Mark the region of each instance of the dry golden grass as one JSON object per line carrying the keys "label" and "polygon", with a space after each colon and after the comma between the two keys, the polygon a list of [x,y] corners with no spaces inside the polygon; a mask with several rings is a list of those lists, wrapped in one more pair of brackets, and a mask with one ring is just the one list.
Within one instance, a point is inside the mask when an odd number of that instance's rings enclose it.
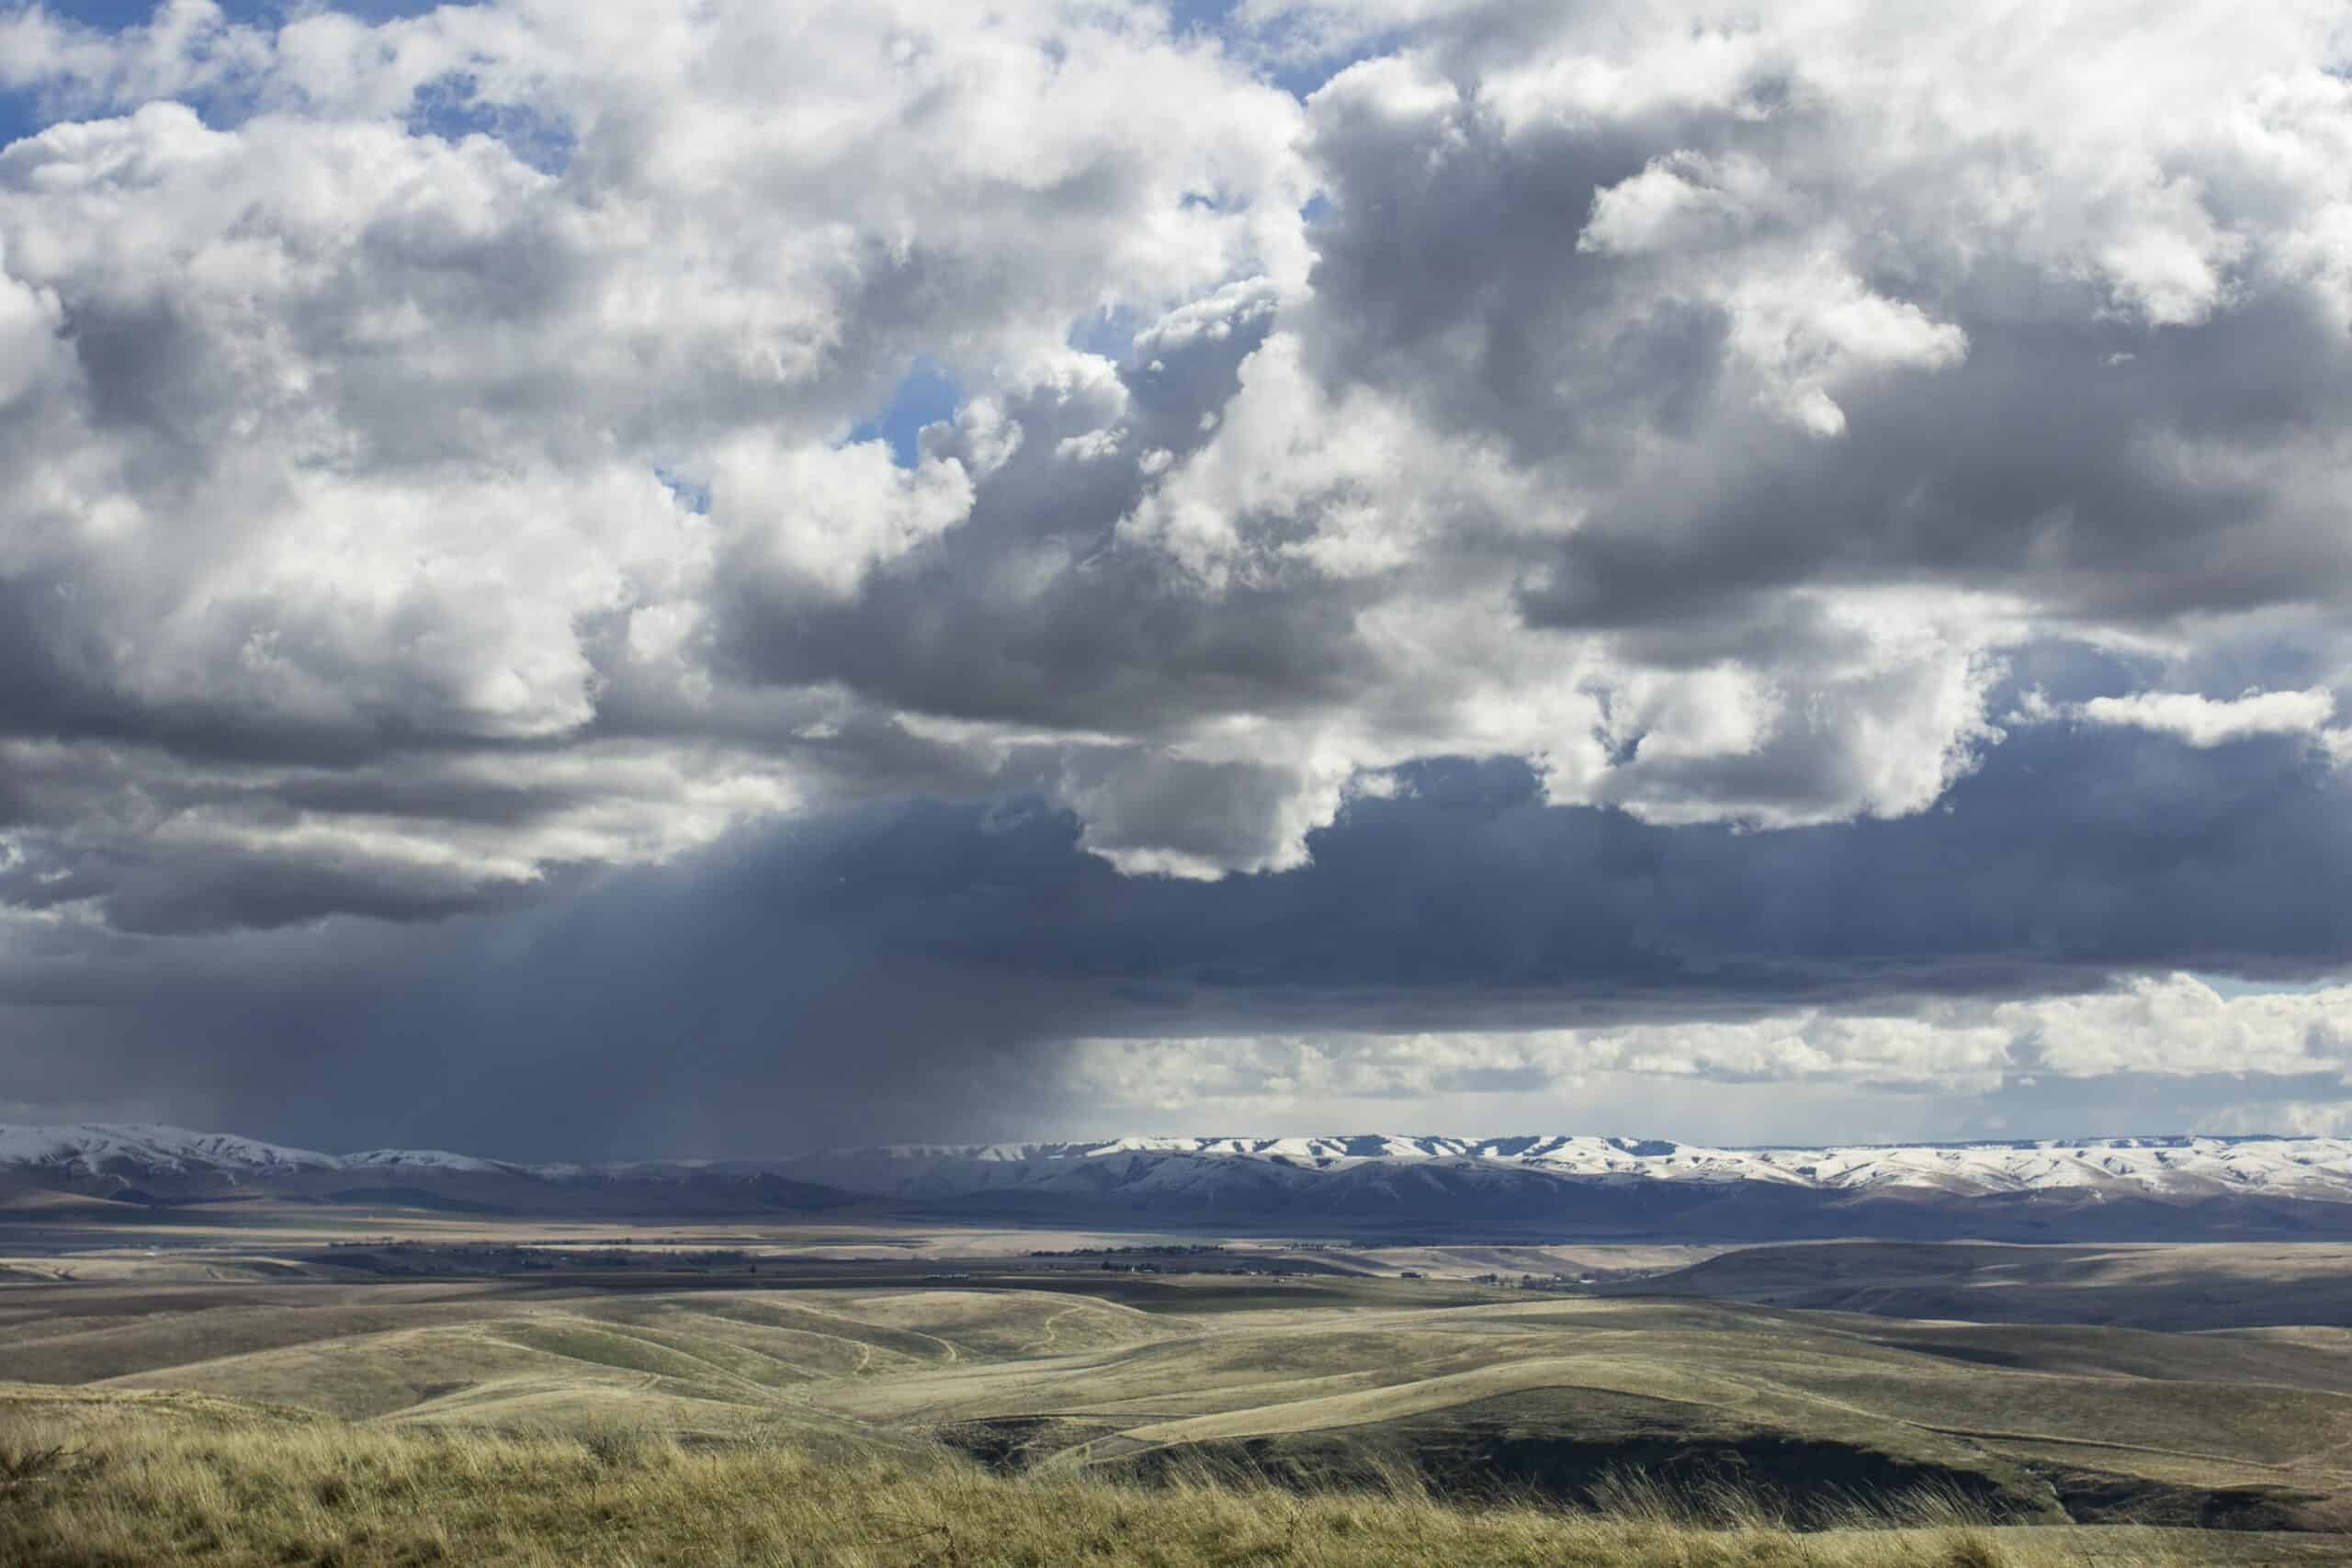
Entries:
{"label": "dry golden grass", "polygon": [[822,1458],[785,1443],[686,1450],[666,1436],[622,1429],[542,1436],[374,1427],[199,1396],[17,1390],[0,1404],[0,1562],[20,1565],[277,1564],[543,1564],[571,1568],[735,1563],[878,1568],[1125,1563],[1158,1568],[1295,1564],[1304,1568],[1507,1564],[1566,1568],[1997,1568],[2088,1562],[2150,1565],[2173,1562],[2161,1537],[2127,1532],[1988,1529],[1936,1497],[1909,1499],[1910,1518],[1823,1533],[1792,1533],[1730,1495],[1672,1500],[1630,1478],[1598,1515],[1538,1505],[1452,1506],[1403,1483],[1383,1491],[1303,1496],[1242,1479],[1192,1474],[1149,1488],[1070,1475],[1011,1480],[951,1459]]}

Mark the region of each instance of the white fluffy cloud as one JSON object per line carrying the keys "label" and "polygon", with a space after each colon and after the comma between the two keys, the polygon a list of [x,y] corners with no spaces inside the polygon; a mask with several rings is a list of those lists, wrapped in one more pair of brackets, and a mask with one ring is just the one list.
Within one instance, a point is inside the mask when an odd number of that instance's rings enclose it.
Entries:
{"label": "white fluffy cloud", "polygon": [[[2006,1002],[1942,1003],[1904,1015],[1849,1014],[1806,1010],[1738,1021],[1686,1021],[1579,1030],[1380,1035],[1278,1035],[1080,1042],[1066,1068],[1084,1100],[1184,1117],[1211,1106],[1261,1106],[1287,1113],[1370,1100],[1429,1101],[1496,1091],[1568,1101],[1589,1078],[1860,1086],[1891,1092],[1983,1096],[2011,1083],[2132,1076],[2150,1078],[2237,1078],[2256,1089],[2264,1079],[2339,1083],[2352,1101],[2352,987],[2225,996],[2199,978],[2177,972],[2078,997]],[[2295,1124],[2334,1123],[2344,1112],[2315,1100]],[[2278,1131],[2258,1113],[2255,1124],[2212,1123],[2214,1131]]]}
{"label": "white fluffy cloud", "polygon": [[2324,735],[2336,708],[2333,693],[2316,687],[2307,691],[2250,692],[2232,699],[2212,699],[2196,694],[2152,692],[2089,699],[2072,711],[2085,722],[2104,726],[2135,728],[2172,736],[2193,747],[2208,748],[2240,739],[2265,736]]}
{"label": "white fluffy cloud", "polygon": [[[13,481],[0,505],[0,565],[54,662],[25,728],[47,747],[37,777],[89,770],[14,828],[42,859],[173,859],[201,878],[193,844],[316,863],[326,880],[405,884],[433,843],[448,883],[491,887],[560,862],[628,859],[696,841],[740,815],[705,807],[711,784],[744,810],[792,802],[796,743],[841,703],[831,682],[744,700],[699,735],[628,739],[626,708],[649,695],[712,700],[708,604],[740,592],[790,614],[811,596],[836,601],[968,514],[976,468],[949,456],[899,468],[880,441],[844,441],[920,355],[975,367],[1033,363],[1091,310],[1176,306],[1237,276],[1298,273],[1294,103],[1152,17],[1033,7],[980,18],[878,6],[790,23],[756,7],[459,7],[373,28],[325,12],[256,29],[182,0],[131,32],[107,35],[29,9],[7,17],[9,79],[74,116],[0,152],[0,437]],[[483,855],[460,823],[414,800],[483,789],[539,804]],[[109,709],[88,726],[153,746],[77,744],[74,707]],[[488,134],[432,130],[436,92]],[[350,787],[285,798],[305,770],[341,774]],[[291,766],[232,761],[260,747]],[[646,765],[609,766],[616,744]]]}
{"label": "white fluffy cloud", "polygon": [[[0,152],[0,591],[26,677],[0,710],[25,785],[0,803],[19,897],[201,924],[461,907],[569,865],[659,858],[743,818],[846,792],[993,787],[1042,792],[1079,815],[1083,844],[1125,872],[1196,877],[1296,868],[1350,796],[1417,758],[1524,757],[1558,804],[1614,806],[1651,823],[1787,828],[1926,811],[2003,739],[1987,705],[2017,650],[2064,637],[2153,649],[2150,693],[2052,702],[2191,743],[2329,728],[2340,660],[2293,690],[2223,701],[2163,693],[2247,624],[2335,649],[2352,565],[2339,517],[2352,390],[2352,86],[2335,6],[2053,5],[2019,18],[1816,0],[1721,26],[1635,0],[1554,13],[1248,5],[1224,34],[1182,30],[1162,11],[1033,0],[1000,7],[481,4],[377,24],[314,9],[264,26],[183,0],[111,34],[24,6],[0,17],[0,75],[57,122]],[[907,447],[875,423],[920,367],[956,388],[961,411]],[[1300,102],[1262,73],[1379,45]],[[287,887],[241,904],[239,866],[282,866]]]}

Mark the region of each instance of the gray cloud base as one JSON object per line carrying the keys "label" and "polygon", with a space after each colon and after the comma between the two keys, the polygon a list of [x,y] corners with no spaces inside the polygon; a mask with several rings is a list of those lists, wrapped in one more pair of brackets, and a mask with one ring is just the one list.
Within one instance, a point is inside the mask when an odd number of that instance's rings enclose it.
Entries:
{"label": "gray cloud base", "polygon": [[[2057,1132],[2124,1111],[2180,1116],[2247,1099],[2341,1103],[2352,1043],[2274,1065],[2192,1029],[2069,1068],[2043,1037],[2054,1014],[1994,1019],[1984,1009],[2106,989],[2118,970],[2242,971],[2284,981],[2325,975],[2344,952],[2352,852],[2338,776],[2290,744],[2261,740],[2190,754],[2160,739],[2086,728],[2007,744],[1938,812],[1895,821],[1764,834],[1645,826],[1608,809],[1548,807],[1523,766],[1432,763],[1401,797],[1353,802],[1300,871],[1208,883],[1125,877],[1080,850],[1074,818],[1035,803],[885,807],[731,841],[661,868],[606,874],[516,914],[402,930],[350,922],[278,933],[144,942],[11,964],[6,1016],[20,1095],[53,1105],[97,1104],[130,1082],[227,1125],[335,1131],[356,1144],[504,1140],[520,1158],[715,1149],[736,1153],[1151,1115],[1154,1104],[1070,1069],[1073,1042],[1123,1038],[1187,1064],[1204,1100],[1216,1066],[1200,1042],[1305,1038],[1340,1063],[1396,1046],[1424,1077],[1365,1081],[1375,1100],[1415,1084],[1449,1091],[1533,1089],[1580,1066],[1765,1086],[1823,1075],[1781,1055],[1744,1055],[1704,1030],[1806,1010],[1835,1018],[1925,1019],[1920,1033],[1827,1065],[1826,1083],[1946,1096],[1947,1130]],[[1654,1034],[1587,1063],[1564,1044],[1451,1052],[1417,1035],[1652,1030]],[[1798,1136],[1820,1101],[1792,1094],[1783,1113],[1749,1107],[1750,1124]],[[1660,1089],[1660,1113],[1695,1091]],[[1988,1063],[1975,1029],[2000,1038]]]}

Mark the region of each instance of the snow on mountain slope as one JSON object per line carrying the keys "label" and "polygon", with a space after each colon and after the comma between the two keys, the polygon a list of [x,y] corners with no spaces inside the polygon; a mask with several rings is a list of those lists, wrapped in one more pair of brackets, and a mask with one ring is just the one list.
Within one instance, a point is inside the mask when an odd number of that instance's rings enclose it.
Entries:
{"label": "snow on mountain slope", "polygon": [[118,1200],[142,1207],[269,1199],[282,1201],[523,1214],[708,1214],[820,1210],[860,1201],[859,1196],[779,1174],[772,1162],[670,1161],[604,1166],[519,1164],[434,1149],[382,1149],[337,1156],[157,1124],[87,1123],[51,1128],[0,1124],[0,1193],[17,1194],[17,1213],[38,1213],[43,1205],[22,1201],[23,1191]]}
{"label": "snow on mountain slope", "polygon": [[538,1175],[532,1168],[436,1150],[375,1150],[340,1156],[156,1123],[83,1123],[51,1127],[0,1124],[0,1174],[143,1187],[160,1179],[232,1186],[265,1185],[288,1177],[356,1173],[407,1179],[425,1174]]}
{"label": "snow on mountain slope", "polygon": [[41,1169],[85,1176],[137,1172],[183,1174],[202,1171],[250,1173],[335,1169],[342,1164],[333,1156],[226,1134],[204,1133],[154,1123],[83,1123],[51,1127],[0,1124],[0,1168]]}
{"label": "snow on mountain slope", "polygon": [[1859,1202],[1910,1204],[2014,1196],[2078,1206],[2133,1199],[2177,1206],[2234,1199],[2352,1211],[2352,1139],[2147,1137],[1941,1145],[1729,1148],[1586,1134],[1478,1139],[1386,1134],[1268,1137],[1134,1136],[1091,1142],[882,1146],[764,1161],[670,1160],[604,1165],[523,1165],[436,1150],[374,1150],[343,1156],[158,1124],[90,1123],[57,1127],[0,1126],[0,1177],[83,1191],[195,1194],[269,1191],[323,1198],[398,1189],[527,1209],[559,1198],[618,1206],[848,1201],[856,1193],[917,1205],[1018,1202],[1114,1207],[1132,1213],[1403,1213],[1482,1221],[1620,1211],[1657,1215],[1729,1200],[1756,1213]]}
{"label": "snow on mountain slope", "polygon": [[785,1162],[797,1175],[883,1193],[1091,1189],[1194,1190],[1249,1172],[1253,1185],[1270,1179],[1302,1182],[1375,1166],[1403,1168],[1423,1163],[1464,1177],[1515,1171],[1553,1179],[1620,1183],[1761,1184],[1828,1192],[1966,1195],[2037,1192],[2189,1199],[2235,1193],[2352,1202],[2352,1140],[2327,1138],[2137,1137],[1946,1145],[1726,1148],[1588,1135],[1484,1139],[1365,1135],[1266,1138],[1134,1136],[1091,1143],[903,1145],[833,1152]]}
{"label": "snow on mountain slope", "polygon": [[343,1156],[336,1162],[340,1168],[352,1169],[397,1168],[409,1170],[431,1170],[474,1173],[538,1173],[533,1168],[438,1150],[414,1150],[378,1149]]}

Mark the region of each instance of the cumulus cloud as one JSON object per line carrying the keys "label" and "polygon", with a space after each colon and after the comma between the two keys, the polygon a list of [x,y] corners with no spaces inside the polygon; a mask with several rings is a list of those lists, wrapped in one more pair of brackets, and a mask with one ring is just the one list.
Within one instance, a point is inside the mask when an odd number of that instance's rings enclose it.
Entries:
{"label": "cumulus cloud", "polygon": [[[2333,4],[2047,5],[2025,18],[1818,0],[1703,23],[1663,0],[1561,6],[1251,1],[1217,24],[1054,0],[987,7],[481,4],[378,21],[316,7],[256,20],[181,0],[114,31],[22,4],[0,12],[0,85],[35,117],[0,164],[0,899],[58,942],[502,910],[859,801],[939,798],[1052,814],[1108,873],[1249,912],[1377,887],[1340,856],[1445,768],[1484,763],[1573,827],[1513,829],[1545,853],[1604,830],[1746,840],[1793,886],[1886,842],[1962,888],[1944,943],[2084,986],[2210,953],[2308,969],[2342,936],[2322,910],[2294,929],[2199,857],[2224,840],[2273,868],[2288,801],[2337,798],[2319,760],[2352,758],[2336,710],[2352,662],[2352,536],[2341,526],[2352,393],[2352,47]],[[2019,935],[1934,818],[1973,808],[2012,825],[1970,851],[2001,862],[2055,821],[2112,863],[2036,906],[2065,940]],[[2213,887],[2269,944],[2233,948],[2191,909],[2162,931],[2115,893],[2133,855]],[[1716,1079],[1811,1058],[1867,1078],[1878,1056],[1821,1021],[1680,1056]],[[1808,907],[1820,986],[1851,1002],[1853,931]],[[1641,971],[1642,906],[1608,902],[1582,936]],[[1951,972],[1924,935],[1890,993]],[[2236,792],[2143,746],[2248,769]],[[1564,942],[1524,960],[1549,983],[1575,965]]]}
{"label": "cumulus cloud", "polygon": [[1460,1096],[1505,1092],[1566,1105],[1593,1080],[1695,1080],[1753,1085],[1826,1084],[1897,1094],[1983,1097],[2015,1080],[2133,1078],[2282,1083],[2334,1082],[2342,1102],[2296,1101],[2290,1109],[2241,1101],[2197,1123],[2210,1132],[2332,1131],[2352,1113],[2352,987],[2224,996],[2198,977],[2177,972],[2076,997],[1999,1002],[1938,1002],[1906,1014],[1835,1012],[1810,1009],[1739,1021],[1687,1020],[1628,1027],[1491,1032],[1293,1035],[1080,1040],[1067,1067],[1072,1085],[1113,1116],[1196,1114],[1202,1106],[1258,1107],[1259,1125],[1273,1113],[1319,1115],[1329,1106],[1393,1100],[1421,1107]]}
{"label": "cumulus cloud", "polygon": [[[1047,789],[1123,870],[1188,876],[1295,869],[1360,781],[1432,755],[1527,758],[1559,804],[1609,803],[1654,822],[1790,827],[1927,810],[2002,737],[1984,700],[2010,652],[2049,636],[2154,637],[2186,669],[2204,638],[2183,616],[2325,619],[2346,562],[2313,523],[2341,472],[2324,410],[2346,407],[2344,94],[2325,6],[2278,6],[2249,26],[2211,8],[2101,24],[2095,114],[2063,41],[2091,12],[2060,6],[2030,42],[1978,20],[1819,6],[1694,30],[1668,6],[1556,13],[1408,7],[1375,19],[1257,6],[1221,34],[1045,1],[975,17],[872,5],[786,24],[752,8],[568,10],[521,0],[370,24],[330,11],[248,23],[186,0],[120,33],[15,11],[9,72],[57,123],[0,153],[0,333],[12,346],[0,428],[13,485],[0,549],[40,676],[15,731],[113,771],[199,755],[220,790],[268,800],[274,775],[230,761],[255,751],[384,784],[435,765],[527,773],[514,748],[679,747],[746,801],[954,780]],[[245,813],[248,848],[407,879],[401,808]],[[578,810],[480,878],[482,889],[699,838],[642,829],[617,798],[601,835]],[[909,450],[871,427],[914,366],[940,367],[965,404]],[[1269,62],[1367,53],[1300,101],[1260,76]],[[126,852],[93,821],[20,829],[47,857]]]}
{"label": "cumulus cloud", "polygon": [[2236,698],[2218,700],[2189,693],[2147,693],[2091,698],[2073,710],[2083,721],[2098,725],[2134,727],[2177,738],[2188,745],[2204,749],[2256,736],[2325,735],[2335,708],[2334,694],[2323,687],[2304,691],[2249,692]]}
{"label": "cumulus cloud", "polygon": [[[634,786],[695,776],[747,809],[800,799],[840,747],[841,683],[741,684],[712,666],[721,596],[776,617],[846,598],[969,514],[973,484],[1021,439],[969,408],[960,449],[899,467],[881,441],[851,439],[919,354],[1033,379],[1086,311],[1179,308],[1234,277],[1298,271],[1292,101],[1154,18],[1036,10],[967,24],[877,7],[801,27],[732,9],[690,18],[650,6],[586,25],[559,7],[458,8],[372,27],[327,12],[259,28],[184,3],[122,34],[74,26],[34,7],[10,16],[12,76],[66,118],[0,152],[0,330],[9,349],[0,436],[14,479],[0,524],[0,568],[38,663],[14,730],[46,750],[41,773],[84,766],[89,800],[136,790],[141,810],[17,824],[28,858],[107,862],[195,840],[320,870],[321,908],[397,909],[422,858],[442,863],[427,908],[536,878],[553,866],[668,852],[722,826],[694,789]],[[402,796],[479,788],[548,802],[488,858]],[[646,759],[588,800],[575,795],[617,748]],[[223,887],[187,899],[234,921],[239,900]],[[340,789],[294,789],[303,771],[338,773]]]}

